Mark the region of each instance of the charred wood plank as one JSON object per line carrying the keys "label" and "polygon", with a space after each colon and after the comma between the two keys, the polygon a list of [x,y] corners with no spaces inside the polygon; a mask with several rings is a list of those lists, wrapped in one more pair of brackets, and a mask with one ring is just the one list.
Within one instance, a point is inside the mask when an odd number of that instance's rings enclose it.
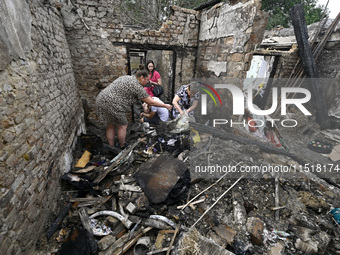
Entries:
{"label": "charred wood plank", "polygon": [[115,237],[111,235],[108,235],[104,237],[98,241],[98,249],[101,251],[105,250],[110,246],[116,241],[116,237]]}
{"label": "charred wood plank", "polygon": [[129,239],[126,243],[125,242],[121,250],[118,250],[113,253],[113,255],[118,255],[126,253],[138,240],[141,237],[146,233],[153,229],[150,227],[143,229],[136,233],[134,238],[133,239]]}
{"label": "charred wood plank", "polygon": [[79,215],[83,226],[92,236],[93,234],[92,228],[89,216],[87,210],[88,209],[84,207],[79,210]]}
{"label": "charred wood plank", "polygon": [[48,231],[46,235],[48,240],[50,238],[53,236],[53,235],[61,225],[61,224],[63,220],[67,214],[69,210],[72,206],[72,203],[68,203],[64,208],[57,218],[51,226]]}
{"label": "charred wood plank", "polygon": [[81,220],[83,227],[87,230],[88,234],[88,238],[89,245],[94,254],[97,250],[98,248],[97,243],[94,237],[92,228],[90,219],[88,213],[87,208],[84,207],[79,210],[79,216]]}
{"label": "charred wood plank", "polygon": [[216,4],[221,2],[221,0],[211,0],[209,1],[208,1],[194,8],[194,10],[199,11],[204,9],[207,8],[214,6]]}
{"label": "charred wood plank", "polygon": [[173,244],[175,240],[177,234],[180,228],[180,226],[178,225],[175,230],[175,232],[171,241],[169,245],[168,251],[167,251],[166,255],[170,255],[170,253],[172,249]]}
{"label": "charred wood plank", "polygon": [[301,4],[295,4],[290,11],[290,15],[292,19],[294,30],[295,36],[298,44],[299,52],[300,57],[303,63],[304,68],[308,77],[312,77],[317,78],[318,74],[315,61],[313,57],[312,51],[309,44],[308,37],[308,32],[304,14],[303,8]]}
{"label": "charred wood plank", "polygon": [[72,198],[68,201],[71,202],[91,202],[95,203],[96,202],[104,200],[102,199],[104,198],[96,197],[88,197],[86,198]]}
{"label": "charred wood plank", "polygon": [[336,27],[340,20],[340,11],[337,16],[333,21],[332,23],[328,28],[325,34],[316,47],[313,52],[315,59],[317,59],[321,53],[326,44],[330,37],[333,33]]}
{"label": "charred wood plank", "polygon": [[203,125],[204,124],[194,123],[190,123],[190,126],[194,128],[195,130],[211,134],[222,139],[231,140],[235,141],[241,144],[248,145],[254,145],[261,149],[262,150],[269,153],[278,154],[287,156],[293,159],[299,163],[303,165],[306,163],[304,160],[294,154],[284,150],[276,148],[276,147],[265,144],[255,140],[250,140],[246,138],[229,133],[219,129]]}
{"label": "charred wood plank", "polygon": [[295,36],[298,44],[299,54],[303,64],[304,69],[308,78],[313,78],[310,81],[312,92],[316,104],[316,122],[320,125],[321,129],[327,129],[330,125],[324,97],[323,91],[320,85],[314,80],[319,77],[315,61],[312,51],[309,44],[308,37],[308,32],[304,14],[303,8],[301,4],[296,4],[290,11],[290,16],[291,16],[294,29]]}
{"label": "charred wood plank", "polygon": [[107,144],[103,143],[103,147],[112,152],[117,153],[117,154],[121,152],[122,150],[119,148],[114,147]]}
{"label": "charred wood plank", "polygon": [[123,162],[124,162],[130,153],[139,143],[145,141],[145,138],[142,138],[137,141],[131,146],[122,151],[116,156],[115,160],[108,168],[98,175],[96,179],[95,178],[94,183],[99,184],[107,175],[109,173],[115,169],[117,167]]}
{"label": "charred wood plank", "polygon": [[83,226],[87,233],[86,235],[88,240],[87,241],[89,247],[93,255],[97,250],[98,248],[97,243],[94,237],[91,224],[87,210],[87,208],[81,208],[78,212]]}
{"label": "charred wood plank", "polygon": [[151,227],[147,227],[149,228],[142,229],[133,234],[133,235],[130,239],[130,234],[126,234],[120,238],[107,249],[98,253],[100,255],[117,255],[124,254],[131,246],[137,242],[140,237],[141,237],[149,231],[153,229]]}

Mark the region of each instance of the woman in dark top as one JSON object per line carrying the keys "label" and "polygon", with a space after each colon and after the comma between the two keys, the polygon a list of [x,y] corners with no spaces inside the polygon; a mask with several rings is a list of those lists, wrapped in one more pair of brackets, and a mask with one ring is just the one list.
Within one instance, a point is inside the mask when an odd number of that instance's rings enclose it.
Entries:
{"label": "woman in dark top", "polygon": [[193,82],[191,83],[186,85],[182,85],[178,90],[172,102],[174,107],[173,110],[173,119],[177,118],[180,115],[184,114],[185,110],[188,114],[192,115],[193,114],[193,110],[197,107],[199,98],[199,92],[198,92],[193,95],[191,94],[190,85],[197,85],[195,84],[197,83]]}

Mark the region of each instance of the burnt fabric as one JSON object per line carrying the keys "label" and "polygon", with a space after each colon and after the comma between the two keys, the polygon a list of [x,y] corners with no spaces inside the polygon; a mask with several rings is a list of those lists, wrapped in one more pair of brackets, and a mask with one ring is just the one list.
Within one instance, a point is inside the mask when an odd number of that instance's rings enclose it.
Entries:
{"label": "burnt fabric", "polygon": [[73,229],[69,237],[62,245],[60,249],[57,253],[57,255],[87,255],[96,254],[97,250],[97,243],[95,239],[92,234],[90,234],[87,230],[83,229]]}
{"label": "burnt fabric", "polygon": [[[164,202],[167,203],[172,203],[179,200],[181,196],[180,195],[184,193],[189,189],[190,181],[190,174],[185,163],[177,159],[170,156],[161,156],[152,162],[147,162],[141,165],[135,176],[139,185],[140,185],[143,190],[145,194],[151,202],[156,204]],[[171,200],[166,200],[169,198]]]}

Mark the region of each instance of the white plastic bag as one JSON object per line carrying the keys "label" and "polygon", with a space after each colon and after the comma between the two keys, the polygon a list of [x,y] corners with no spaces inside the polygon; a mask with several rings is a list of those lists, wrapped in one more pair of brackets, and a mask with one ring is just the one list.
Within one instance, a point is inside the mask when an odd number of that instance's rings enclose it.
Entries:
{"label": "white plastic bag", "polygon": [[195,118],[193,116],[189,116],[187,112],[185,110],[183,115],[180,115],[180,117],[176,119],[176,125],[175,129],[170,132],[173,133],[178,133],[182,132],[187,131],[190,129],[190,122],[195,122]]}

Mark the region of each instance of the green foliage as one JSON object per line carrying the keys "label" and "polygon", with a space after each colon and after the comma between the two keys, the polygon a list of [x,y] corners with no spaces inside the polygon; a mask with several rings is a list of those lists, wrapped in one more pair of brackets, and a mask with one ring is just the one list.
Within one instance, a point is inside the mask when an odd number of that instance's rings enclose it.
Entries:
{"label": "green foliage", "polygon": [[317,22],[321,20],[323,10],[323,6],[317,6],[317,0],[275,0],[277,1],[271,0],[262,0],[262,10],[269,12],[270,16],[266,28],[269,29],[279,26],[287,27],[291,26],[291,19],[289,15],[290,9],[296,4],[302,4],[304,9],[306,21],[307,25]]}

